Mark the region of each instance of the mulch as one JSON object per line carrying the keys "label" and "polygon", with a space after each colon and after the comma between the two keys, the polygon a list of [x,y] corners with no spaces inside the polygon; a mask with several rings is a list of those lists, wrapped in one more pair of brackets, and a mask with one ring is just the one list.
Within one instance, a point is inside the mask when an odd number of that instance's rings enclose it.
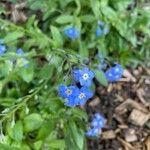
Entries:
{"label": "mulch", "polygon": [[105,117],[107,121],[105,127],[102,131],[99,138],[93,139],[88,139],[88,150],[146,150],[150,150],[150,63],[145,67],[140,66],[133,70],[127,69],[124,71],[123,78],[119,81],[115,83],[109,83],[108,87],[97,86],[95,97],[87,104],[86,109],[87,113],[92,117],[93,113],[99,112]]}

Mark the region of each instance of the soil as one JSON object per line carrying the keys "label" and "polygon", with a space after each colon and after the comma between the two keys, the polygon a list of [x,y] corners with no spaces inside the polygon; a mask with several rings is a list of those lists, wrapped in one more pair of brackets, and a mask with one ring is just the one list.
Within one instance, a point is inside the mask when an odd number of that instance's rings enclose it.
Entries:
{"label": "soil", "polygon": [[129,69],[125,69],[123,78],[119,81],[115,83],[109,83],[109,86],[107,87],[98,86],[97,88],[95,97],[87,104],[86,109],[89,115],[92,116],[92,114],[96,112],[100,112],[107,120],[105,128],[102,131],[98,139],[88,139],[88,150],[146,150],[150,150],[150,92],[150,66],[145,67],[139,67],[133,70]]}

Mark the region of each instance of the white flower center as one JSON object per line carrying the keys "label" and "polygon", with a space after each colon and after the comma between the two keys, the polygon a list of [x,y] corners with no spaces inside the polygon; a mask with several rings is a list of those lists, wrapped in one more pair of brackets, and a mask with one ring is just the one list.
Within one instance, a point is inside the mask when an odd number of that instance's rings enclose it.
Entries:
{"label": "white flower center", "polygon": [[73,32],[73,30],[69,30],[69,34],[72,34]]}
{"label": "white flower center", "polygon": [[85,97],[85,93],[80,93],[79,95],[79,99],[81,99]]}
{"label": "white flower center", "polygon": [[72,94],[72,90],[68,89],[64,92],[68,95],[71,95]]}
{"label": "white flower center", "polygon": [[115,72],[119,72],[119,68],[115,68]]}
{"label": "white flower center", "polygon": [[89,76],[86,72],[85,75],[84,73],[82,77],[85,81],[86,80],[90,77]]}
{"label": "white flower center", "polygon": [[112,77],[112,74],[110,73],[107,75],[110,77]]}

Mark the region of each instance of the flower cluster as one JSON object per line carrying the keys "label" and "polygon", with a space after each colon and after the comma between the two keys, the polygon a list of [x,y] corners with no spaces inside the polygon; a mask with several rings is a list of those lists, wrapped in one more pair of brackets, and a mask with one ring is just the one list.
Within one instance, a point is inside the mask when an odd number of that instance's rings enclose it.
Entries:
{"label": "flower cluster", "polygon": [[94,137],[98,136],[101,130],[104,126],[106,121],[102,115],[98,113],[95,113],[95,114],[91,123],[91,127],[86,133],[86,135],[90,137]]}
{"label": "flower cluster", "polygon": [[[20,49],[17,49],[16,53],[20,58],[16,60],[14,59],[10,60],[11,63],[17,62],[16,63],[17,66],[21,66],[28,67],[29,62],[27,58],[22,56],[24,55],[24,51],[23,50],[19,48]],[[3,40],[0,40],[0,45],[1,43],[0,48],[0,56],[3,56],[4,54],[7,50],[5,45],[3,45]],[[22,57],[24,58],[21,58]]]}
{"label": "flower cluster", "polygon": [[123,69],[121,65],[119,64],[115,64],[115,66],[108,69],[105,73],[105,75],[108,81],[115,82],[113,81],[118,81],[121,77],[123,73]]}
{"label": "flower cluster", "polygon": [[73,70],[73,77],[76,82],[76,83],[80,83],[80,87],[81,86],[79,89],[76,85],[72,86],[68,86],[62,85],[58,87],[59,95],[60,97],[61,95],[61,97],[66,99],[66,101],[65,105],[71,107],[80,105],[81,106],[85,104],[91,97],[92,99],[93,93],[94,95],[93,91],[92,91],[87,87],[91,86],[92,82],[92,80],[94,77],[94,73],[87,68],[85,68],[81,70],[79,69],[77,69]]}
{"label": "flower cluster", "polygon": [[[98,24],[98,28],[97,26],[95,33],[96,31],[96,36],[99,37],[105,35],[107,35],[109,32],[109,25],[103,22],[104,21],[99,21]],[[80,33],[78,29],[74,27],[69,27],[65,29],[64,30],[64,34],[69,38],[72,40],[74,40],[80,37]]]}
{"label": "flower cluster", "polygon": [[103,21],[99,21],[98,23],[98,27],[96,29],[96,36],[99,37],[105,35],[107,35],[109,32],[109,28],[108,24],[104,23]]}

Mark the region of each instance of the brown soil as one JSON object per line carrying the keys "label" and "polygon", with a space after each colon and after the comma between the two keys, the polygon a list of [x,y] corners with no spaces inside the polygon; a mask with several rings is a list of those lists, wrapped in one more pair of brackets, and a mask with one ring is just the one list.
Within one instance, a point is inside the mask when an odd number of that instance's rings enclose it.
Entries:
{"label": "brown soil", "polygon": [[87,112],[91,117],[94,112],[99,112],[104,115],[107,120],[106,126],[102,131],[100,138],[96,139],[88,139],[88,149],[91,150],[146,150],[150,150],[150,119],[149,121],[150,115],[150,66],[146,68],[139,67],[133,71],[129,70],[124,70],[124,76],[121,80],[116,83],[110,83],[108,87],[97,86],[97,90],[96,95],[88,104],[86,108]]}

